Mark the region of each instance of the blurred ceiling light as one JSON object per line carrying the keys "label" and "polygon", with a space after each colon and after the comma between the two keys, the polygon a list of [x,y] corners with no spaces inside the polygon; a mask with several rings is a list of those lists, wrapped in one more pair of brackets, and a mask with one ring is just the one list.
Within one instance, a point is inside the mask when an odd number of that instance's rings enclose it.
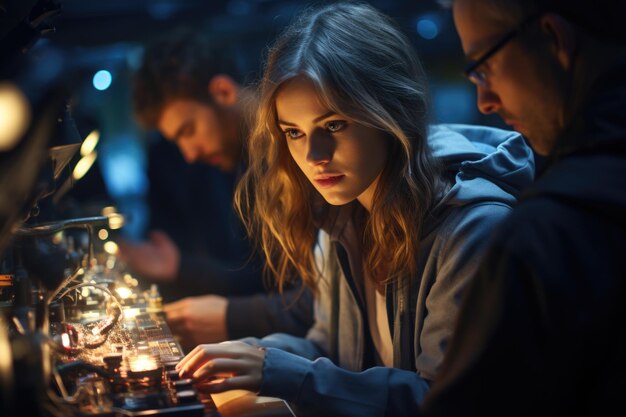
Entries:
{"label": "blurred ceiling light", "polygon": [[14,148],[28,128],[31,118],[29,102],[21,90],[11,83],[3,82],[0,85],[0,151],[7,151]]}
{"label": "blurred ceiling light", "polygon": [[100,135],[98,130],[95,129],[85,138],[81,146],[80,151],[81,156],[86,156],[92,152],[95,148],[98,143]]}
{"label": "blurred ceiling light", "polygon": [[437,23],[433,19],[425,18],[421,18],[417,23],[416,28],[419,35],[423,38],[429,40],[435,39],[439,34],[439,28]]}
{"label": "blurred ceiling light", "polygon": [[93,85],[98,91],[103,91],[109,88],[112,82],[112,76],[110,72],[106,70],[98,70],[95,74],[92,80]]}
{"label": "blurred ceiling light", "polygon": [[94,151],[89,154],[81,158],[76,165],[73,171],[73,179],[77,180],[81,179],[89,170],[95,161],[97,157],[97,152]]}
{"label": "blurred ceiling light", "polygon": [[110,254],[113,255],[115,255],[118,251],[118,246],[115,242],[111,241],[106,241],[103,246],[105,251]]}

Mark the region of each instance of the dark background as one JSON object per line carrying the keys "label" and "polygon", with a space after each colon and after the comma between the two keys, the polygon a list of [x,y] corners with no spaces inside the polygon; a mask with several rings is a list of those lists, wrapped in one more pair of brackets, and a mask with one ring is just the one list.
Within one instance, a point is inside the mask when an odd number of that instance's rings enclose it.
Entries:
{"label": "dark background", "polygon": [[[123,212],[132,214],[131,221],[123,230],[129,237],[140,238],[145,231],[147,223],[145,200],[148,185],[145,175],[145,148],[155,133],[143,132],[132,119],[129,77],[137,67],[145,43],[182,25],[212,34],[230,48],[248,81],[255,81],[259,75],[264,51],[278,33],[302,7],[316,3],[307,1],[257,0],[58,0],[63,11],[52,20],[55,30],[39,40],[38,45],[55,45],[72,55],[72,65],[81,66],[81,77],[75,81],[76,86],[71,108],[80,134],[83,138],[93,129],[98,129],[101,137],[97,150],[96,168],[77,184],[70,194],[92,205],[95,210],[106,204],[114,204]],[[475,105],[475,89],[462,75],[464,60],[449,10],[442,9],[434,0],[392,1],[373,0],[369,2],[394,18],[412,41],[429,75],[434,122],[479,123],[502,127],[497,117],[484,117],[477,112]],[[99,85],[93,76],[102,69],[112,76],[110,84]]]}

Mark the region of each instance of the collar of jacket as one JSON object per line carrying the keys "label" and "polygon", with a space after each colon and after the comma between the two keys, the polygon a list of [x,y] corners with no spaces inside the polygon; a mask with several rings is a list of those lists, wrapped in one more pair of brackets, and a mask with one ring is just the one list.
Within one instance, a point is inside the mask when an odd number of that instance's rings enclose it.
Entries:
{"label": "collar of jacket", "polygon": [[[374,365],[381,361],[373,359],[377,356],[370,334],[363,284],[354,279],[350,264],[361,260],[351,260],[347,248],[349,246],[345,236],[346,229],[351,222],[356,222],[357,228],[364,219],[365,213],[363,207],[354,202],[343,206],[335,206],[325,205],[323,214],[324,222],[321,227],[328,233],[333,243],[339,264],[343,274],[354,297],[357,301],[363,324],[362,332],[366,341],[363,360],[363,366]],[[387,311],[394,352],[394,367],[409,370],[415,370],[414,348],[412,343],[415,327],[415,302],[417,295],[417,285],[411,285],[410,280],[402,280],[404,281],[391,283],[386,286]]]}
{"label": "collar of jacket", "polygon": [[626,153],[626,119],[624,110],[626,106],[626,80],[624,76],[626,72],[626,57],[622,60],[617,62],[615,66],[603,76],[598,79],[591,89],[587,99],[573,118],[569,127],[564,130],[557,140],[554,151],[548,157],[542,175],[561,159],[573,155],[587,154],[617,151],[623,154]]}

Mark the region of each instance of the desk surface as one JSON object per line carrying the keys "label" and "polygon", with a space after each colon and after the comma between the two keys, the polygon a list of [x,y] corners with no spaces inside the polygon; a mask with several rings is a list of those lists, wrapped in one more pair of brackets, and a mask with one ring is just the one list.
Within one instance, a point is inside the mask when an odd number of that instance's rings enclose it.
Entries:
{"label": "desk surface", "polygon": [[214,402],[221,417],[295,417],[295,415],[286,402],[278,398],[258,396],[251,391],[241,390],[234,390],[210,395]]}

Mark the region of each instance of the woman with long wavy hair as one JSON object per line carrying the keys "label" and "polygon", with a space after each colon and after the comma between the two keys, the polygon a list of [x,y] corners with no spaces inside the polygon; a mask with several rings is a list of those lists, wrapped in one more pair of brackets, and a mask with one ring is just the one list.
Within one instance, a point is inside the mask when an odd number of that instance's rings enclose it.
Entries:
{"label": "woman with long wavy hair", "polygon": [[210,385],[215,392],[241,388],[285,399],[298,409],[298,415],[410,415],[423,398],[437,372],[453,330],[463,290],[476,268],[491,231],[509,211],[519,189],[532,180],[532,154],[519,134],[495,129],[459,125],[429,126],[426,82],[422,67],[409,42],[389,18],[364,3],[340,3],[306,11],[287,28],[270,49],[259,91],[259,105],[249,145],[249,166],[237,190],[237,207],[266,257],[268,268],[280,287],[299,275],[316,294],[316,321],[305,339],[279,334],[260,339],[197,346],[178,365],[181,375],[202,380],[219,375],[227,377]]}

